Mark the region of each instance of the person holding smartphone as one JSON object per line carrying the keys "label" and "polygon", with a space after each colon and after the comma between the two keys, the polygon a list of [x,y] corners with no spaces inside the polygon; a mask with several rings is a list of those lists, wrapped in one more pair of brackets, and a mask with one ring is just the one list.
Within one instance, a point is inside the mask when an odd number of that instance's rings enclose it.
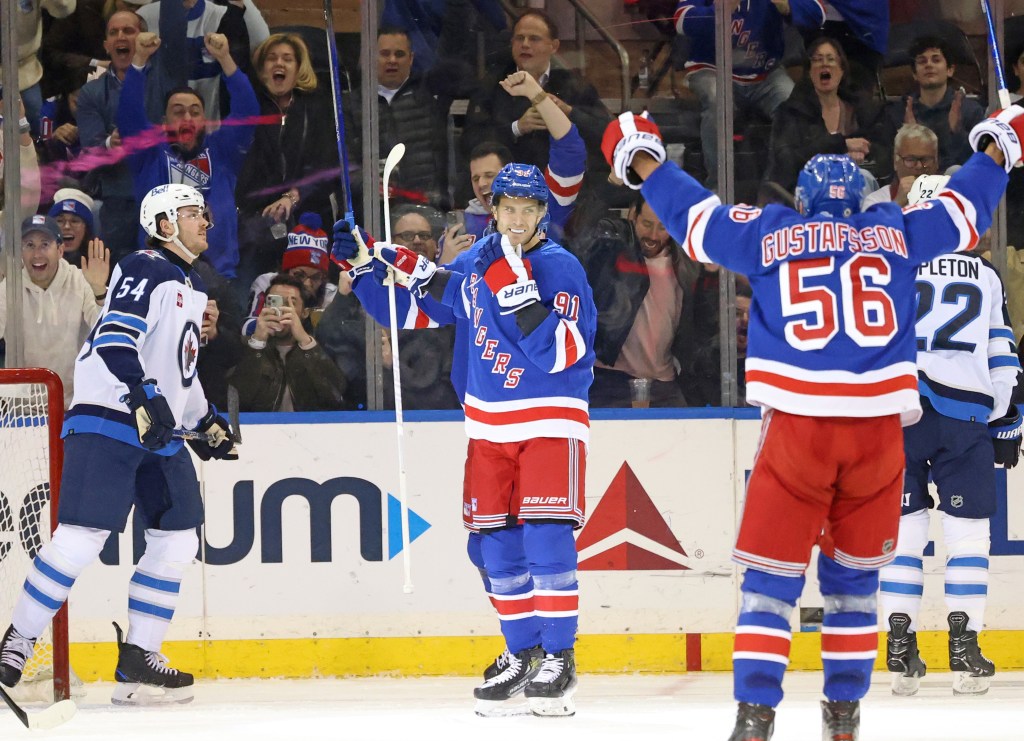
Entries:
{"label": "person holding smartphone", "polygon": [[232,374],[231,382],[239,391],[240,411],[331,411],[345,408],[344,394],[348,384],[347,378],[313,338],[310,314],[314,299],[301,280],[287,273],[278,273],[270,282],[263,306],[256,319],[255,328],[247,344],[247,350]]}

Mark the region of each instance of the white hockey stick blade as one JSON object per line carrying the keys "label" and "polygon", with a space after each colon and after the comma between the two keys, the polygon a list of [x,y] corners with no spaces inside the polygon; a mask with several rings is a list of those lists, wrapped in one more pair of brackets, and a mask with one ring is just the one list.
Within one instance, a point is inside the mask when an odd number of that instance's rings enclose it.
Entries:
{"label": "white hockey stick blade", "polygon": [[[385,161],[382,177],[383,207],[385,242],[390,244],[392,240],[390,217],[390,180],[393,171],[405,154],[405,145],[399,141],[390,151]],[[395,271],[389,267],[387,276],[384,281],[384,285],[393,286],[396,280]]]}
{"label": "white hockey stick blade", "polygon": [[387,197],[387,187],[389,183],[391,174],[394,169],[403,157],[406,149],[404,143],[398,143],[390,151],[385,161],[382,178],[385,189],[385,197]]}
{"label": "white hockey stick blade", "polygon": [[77,711],[77,705],[71,700],[62,700],[38,712],[28,714],[28,727],[33,730],[48,730],[61,725],[71,719]]}

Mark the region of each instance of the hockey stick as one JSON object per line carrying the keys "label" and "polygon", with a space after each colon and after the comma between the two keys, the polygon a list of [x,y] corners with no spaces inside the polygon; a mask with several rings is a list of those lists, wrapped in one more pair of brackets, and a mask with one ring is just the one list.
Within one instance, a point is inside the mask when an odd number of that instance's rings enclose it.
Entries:
{"label": "hockey stick", "polygon": [[0,684],[0,696],[25,727],[31,730],[46,730],[54,728],[66,722],[76,714],[77,707],[72,700],[62,700],[49,706],[41,711],[30,714],[20,707],[8,693],[4,687]]}
{"label": "hockey stick", "polygon": [[335,130],[341,173],[340,179],[344,190],[345,202],[344,220],[348,222],[352,230],[356,230],[349,177],[349,167],[345,137],[345,129],[341,99],[339,65],[339,61],[333,22],[333,14],[331,6],[331,0],[323,0],[328,57],[331,70],[331,84]]}
{"label": "hockey stick", "polygon": [[1000,50],[997,41],[989,0],[980,0],[984,16],[987,24],[988,38],[991,49],[998,90],[999,103],[1001,108],[1008,108],[1011,104],[1006,84]]}
{"label": "hockey stick", "polygon": [[[404,455],[404,426],[401,381],[395,282],[393,273],[389,272],[387,281],[389,293],[389,315],[396,425],[398,449],[399,479],[400,523],[403,547],[404,593],[408,594],[413,592],[408,521],[408,503],[406,473]],[[389,184],[392,172],[405,154],[405,144],[399,143],[392,148],[385,161],[382,186],[383,195],[385,242],[391,245],[390,198]]]}

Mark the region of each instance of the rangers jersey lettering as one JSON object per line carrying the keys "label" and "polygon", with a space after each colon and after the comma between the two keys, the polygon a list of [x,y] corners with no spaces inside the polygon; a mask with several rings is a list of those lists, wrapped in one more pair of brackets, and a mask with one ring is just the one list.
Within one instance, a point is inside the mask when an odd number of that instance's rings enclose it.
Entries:
{"label": "rangers jersey lettering", "polygon": [[[76,360],[74,397],[64,425],[63,435],[87,432],[97,433],[140,447],[137,430],[132,415],[120,398],[144,379],[155,378],[179,426],[193,429],[209,407],[197,375],[197,365],[202,317],[208,300],[201,279],[183,260],[164,250],[144,250],[132,253],[120,261],[113,271],[104,308]],[[171,456],[181,448],[181,440],[176,440],[158,453]]]}
{"label": "rangers jersey lettering", "polygon": [[993,265],[975,255],[953,254],[937,258],[919,267],[916,281],[917,301],[916,341],[920,392],[940,414],[956,419],[986,423],[1005,415],[1020,368],[1013,333],[1005,306],[1003,285]]}
{"label": "rangers jersey lettering", "polygon": [[[522,336],[513,314],[501,315],[498,303],[481,276],[475,274],[474,260],[480,247],[489,239],[501,240],[501,234],[491,234],[457,257],[448,268],[453,273],[441,303],[429,296],[416,300],[406,291],[396,291],[398,322],[404,328],[456,324],[452,382],[465,410],[468,437],[498,442],[515,442],[537,437],[567,438],[589,441],[589,388],[593,378],[594,353],[593,348],[597,312],[583,268],[573,254],[548,239],[524,255],[537,282],[541,301],[552,313],[527,337]],[[369,277],[359,277],[353,286],[366,310],[382,325],[388,322],[387,292]]]}
{"label": "rangers jersey lettering", "polygon": [[802,216],[788,207],[770,206],[763,210],[742,206],[726,206],[671,162],[661,166],[645,181],[642,191],[671,234],[693,260],[716,263],[749,277],[753,291],[746,365],[747,397],[753,403],[807,416],[871,417],[899,413],[907,425],[920,418],[915,342],[914,292],[918,266],[948,251],[971,249],[987,227],[1007,181],[1005,172],[986,155],[975,154],[934,199],[902,209],[890,202],[843,220],[824,215]]}

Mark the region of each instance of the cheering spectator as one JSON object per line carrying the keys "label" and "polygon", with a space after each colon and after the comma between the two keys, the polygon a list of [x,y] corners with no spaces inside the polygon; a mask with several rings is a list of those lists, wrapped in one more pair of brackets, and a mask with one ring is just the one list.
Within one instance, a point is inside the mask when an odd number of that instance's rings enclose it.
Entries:
{"label": "cheering spectator", "polygon": [[333,125],[328,125],[334,118],[327,98],[317,94],[319,86],[307,46],[298,35],[281,33],[271,36],[259,46],[254,55],[253,85],[259,102],[261,115],[251,148],[240,173],[236,192],[239,211],[239,260],[238,281],[247,286],[259,275],[277,268],[285,248],[284,233],[289,225],[296,223],[299,206],[333,222],[329,194],[338,180],[334,170],[339,166]]}
{"label": "cheering spectator", "polygon": [[934,131],[939,141],[939,171],[944,171],[952,165],[964,163],[972,151],[968,141],[968,131],[985,117],[983,106],[965,95],[963,88],[955,91],[949,83],[955,71],[949,46],[942,38],[925,36],[915,40],[909,50],[914,79],[918,85],[918,91],[890,104],[887,113],[891,130],[895,131],[902,124],[920,123]]}
{"label": "cheering spectator", "polygon": [[310,306],[313,299],[298,279],[286,274],[280,274],[273,279],[267,292],[268,299],[257,319],[256,326],[241,361],[232,374],[230,381],[239,391],[240,410],[245,411],[326,411],[343,409],[347,381],[336,364],[329,358],[311,335],[312,328],[309,322]]}
{"label": "cheering spectator", "polygon": [[639,192],[625,219],[602,219],[581,258],[594,294],[598,317],[594,348],[597,355],[590,395],[591,407],[628,407],[631,403],[629,380],[638,378],[651,379],[650,405],[656,407],[679,407],[687,405],[677,378],[677,371],[690,349],[690,339],[693,288],[698,266],[686,257]]}
{"label": "cheering spectator", "polygon": [[54,204],[50,209],[48,215],[53,218],[59,228],[62,241],[62,255],[65,260],[76,267],[82,267],[83,257],[86,257],[86,247],[94,240],[94,200],[82,191],[71,188],[62,188],[54,194]]}
{"label": "cheering spectator", "polygon": [[[208,257],[219,273],[229,279],[234,278],[238,260],[237,231],[237,210],[234,197],[237,175],[253,137],[253,127],[250,123],[258,113],[258,104],[248,78],[238,70],[229,53],[227,39],[221,34],[209,34],[205,40],[206,48],[222,67],[231,98],[231,113],[224,125],[210,134],[205,133],[207,121],[202,98],[191,87],[172,90],[167,99],[162,133],[154,129],[152,133],[163,141],[131,155],[129,161],[134,178],[136,196],[138,201],[155,186],[167,183],[182,183],[196,188],[203,194],[216,226],[210,231]],[[148,127],[144,107],[145,75],[141,70],[160,45],[160,39],[150,32],[138,36],[132,67],[127,70],[117,116],[118,128],[122,137],[128,139],[142,134]]]}
{"label": "cheering spectator", "polygon": [[867,169],[877,176],[881,175],[880,168],[889,169],[889,159],[883,107],[866,98],[856,99],[846,93],[843,82],[849,65],[842,47],[834,40],[822,36],[808,47],[803,81],[795,87],[791,96],[777,111],[773,121],[767,177],[791,192],[795,188],[798,174],[805,163],[816,154],[847,154],[863,169]]}
{"label": "cheering spectator", "polygon": [[[100,240],[93,240],[89,246],[89,256],[82,261],[82,270],[62,259],[62,238],[57,223],[50,216],[36,215],[24,219],[21,229],[22,280],[23,290],[21,302],[25,366],[49,368],[57,372],[63,384],[65,409],[69,406],[73,395],[73,372],[75,360],[85,339],[99,315],[106,295],[106,282],[109,275],[109,255]],[[0,281],[0,337],[6,332],[7,307],[6,278]]]}
{"label": "cheering spectator", "polygon": [[[24,106],[19,96],[19,111],[22,115],[19,121],[19,136],[18,140],[21,168],[20,176],[21,196],[21,205],[23,212],[33,213],[37,210],[40,200],[40,176],[36,151],[31,138],[29,124],[24,115]],[[4,170],[9,168],[0,166],[0,214],[4,206]],[[0,165],[2,164],[4,145],[3,133],[0,129]],[[3,100],[2,90],[0,90],[0,104]]]}

